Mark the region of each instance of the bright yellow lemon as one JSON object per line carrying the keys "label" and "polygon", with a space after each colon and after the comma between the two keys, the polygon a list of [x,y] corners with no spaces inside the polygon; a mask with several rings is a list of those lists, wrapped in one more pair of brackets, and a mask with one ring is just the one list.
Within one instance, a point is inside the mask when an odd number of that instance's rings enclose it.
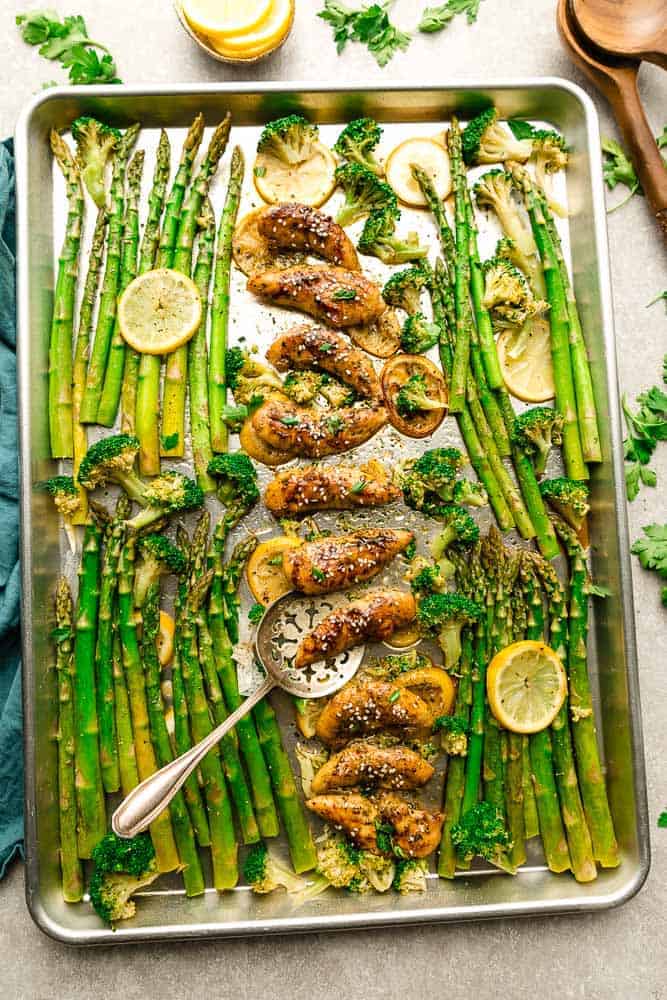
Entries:
{"label": "bright yellow lemon", "polygon": [[544,643],[532,640],[524,640],[512,644],[499,652],[492,660],[487,671],[487,692],[491,711],[501,725],[515,733],[530,734],[542,731],[552,723],[564,702],[567,691],[567,679],[564,667],[556,652]]}
{"label": "bright yellow lemon", "polygon": [[123,293],[118,304],[118,320],[121,333],[125,341],[135,350],[141,353],[159,355],[171,353],[190,339],[198,328],[201,321],[202,309],[200,296],[197,287],[190,278],[169,268],[161,268],[149,271],[135,278]]}

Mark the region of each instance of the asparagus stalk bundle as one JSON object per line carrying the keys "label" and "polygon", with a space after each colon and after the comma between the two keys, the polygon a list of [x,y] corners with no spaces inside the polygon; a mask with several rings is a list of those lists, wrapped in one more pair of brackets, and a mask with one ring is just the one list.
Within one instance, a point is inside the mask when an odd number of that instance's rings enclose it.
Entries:
{"label": "asparagus stalk bundle", "polygon": [[449,411],[455,414],[461,412],[465,403],[469,361],[471,330],[469,296],[470,265],[469,264],[465,201],[465,174],[462,164],[461,138],[457,120],[453,118],[447,137],[454,184],[455,204],[455,278],[456,332],[449,397]]}
{"label": "asparagus stalk bundle", "polygon": [[244,161],[242,152],[239,147],[235,147],[232,154],[229,183],[218,234],[212,307],[211,312],[211,343],[208,378],[209,382],[210,430],[211,445],[215,452],[224,452],[227,447],[227,426],[223,418],[227,397],[225,362],[229,319],[231,263],[232,259],[232,241],[239,205],[244,173]]}
{"label": "asparagus stalk bundle", "polygon": [[202,315],[200,324],[190,343],[189,360],[190,415],[192,447],[195,472],[198,484],[205,493],[215,492],[216,483],[208,473],[208,466],[213,457],[211,443],[208,384],[207,379],[208,357],[206,337],[208,310],[208,295],[213,263],[215,238],[215,219],[210,199],[205,200],[200,217],[200,230],[197,260],[194,271],[194,280],[200,295],[202,306]]}
{"label": "asparagus stalk bundle", "polygon": [[[161,361],[158,356],[142,354],[139,366],[137,390],[135,429],[140,442],[139,461],[140,471],[145,475],[157,475],[160,470],[159,419]],[[166,206],[156,263],[157,268],[172,267],[178,231],[178,225],[186,190],[189,183],[194,162],[203,136],[204,124],[203,116],[199,113],[190,127],[183,146],[179,165]]]}
{"label": "asparagus stalk bundle", "polygon": [[102,776],[105,792],[112,793],[119,789],[121,783],[119,762],[113,674],[113,640],[115,605],[118,581],[118,565],[125,535],[125,526],[123,520],[117,518],[108,531],[102,564],[95,665],[97,686],[97,706],[99,723],[100,755]]}
{"label": "asparagus stalk bundle", "polygon": [[67,902],[76,902],[82,899],[84,886],[83,875],[77,848],[77,808],[75,786],[75,728],[73,702],[73,605],[69,584],[62,577],[57,584],[55,605],[56,625],[54,636],[56,644],[56,665],[58,688],[58,787],[61,873],[63,898]]}
{"label": "asparagus stalk bundle", "polygon": [[56,131],[52,130],[50,138],[51,148],[65,179],[68,210],[65,234],[60,254],[54,296],[49,349],[49,426],[51,453],[53,458],[71,458],[73,453],[72,356],[74,315],[78,269],[79,253],[85,205],[79,170],[66,143]]}
{"label": "asparagus stalk bundle", "polygon": [[[203,204],[208,196],[209,187],[228,142],[232,118],[228,113],[215,131],[183,207],[179,224],[172,266],[176,270],[189,276],[191,272],[194,241]],[[185,449],[185,409],[187,390],[188,344],[186,344],[167,356],[162,407],[161,456],[182,457]]]}
{"label": "asparagus stalk bundle", "polygon": [[124,188],[127,162],[141,127],[136,123],[126,130],[118,143],[114,157],[110,190],[110,204],[105,271],[103,280],[94,342],[90,356],[81,406],[80,419],[82,423],[96,423],[106,370],[112,337],[114,332],[121,263],[124,211]]}

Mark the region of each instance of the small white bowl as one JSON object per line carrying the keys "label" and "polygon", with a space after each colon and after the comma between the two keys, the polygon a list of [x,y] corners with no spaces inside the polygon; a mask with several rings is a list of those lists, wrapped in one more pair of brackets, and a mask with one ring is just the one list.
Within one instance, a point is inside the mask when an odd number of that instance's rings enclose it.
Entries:
{"label": "small white bowl", "polygon": [[212,58],[220,62],[235,65],[250,65],[259,62],[280,49],[290,35],[294,22],[295,4],[292,5],[292,14],[286,31],[281,39],[272,47],[260,55],[248,57],[234,57],[224,56],[213,47],[204,36],[199,35],[192,27],[185,16],[180,0],[175,0],[174,7],[177,16],[182,27],[199,48]]}

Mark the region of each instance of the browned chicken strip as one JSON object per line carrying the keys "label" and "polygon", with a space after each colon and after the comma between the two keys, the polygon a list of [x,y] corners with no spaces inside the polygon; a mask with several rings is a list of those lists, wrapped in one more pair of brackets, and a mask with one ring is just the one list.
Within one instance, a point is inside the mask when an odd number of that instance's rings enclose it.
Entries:
{"label": "browned chicken strip", "polygon": [[319,795],[333,790],[361,785],[376,785],[383,788],[398,789],[414,789],[427,783],[434,774],[434,768],[416,752],[405,746],[382,747],[366,741],[355,741],[334,755],[324,764],[313,778],[311,788],[313,795]]}
{"label": "browned chicken strip", "polygon": [[383,405],[344,407],[335,411],[300,408],[290,403],[277,400],[267,400],[252,416],[252,426],[258,436],[273,448],[303,458],[319,458],[348,451],[368,441],[387,422],[387,412]]}
{"label": "browned chicken strip", "polygon": [[353,244],[343,229],[329,216],[312,207],[298,203],[283,203],[262,209],[258,217],[258,228],[261,235],[265,237],[270,244],[280,249],[309,252],[323,258],[335,265],[351,270],[359,270],[359,260]]}
{"label": "browned chicken strip", "polygon": [[[411,593],[397,590],[383,590],[373,592],[334,611],[323,619],[300,643],[295,656],[295,666],[299,668],[339,654],[366,641],[385,641],[397,630],[404,627],[414,620],[416,613],[415,599]],[[400,704],[400,696],[396,703]]]}
{"label": "browned chicken strip", "polygon": [[379,528],[360,530],[343,535],[320,538],[283,552],[283,570],[294,589],[306,594],[323,594],[345,589],[372,579],[414,540],[412,531]]}
{"label": "browned chicken strip", "polygon": [[381,400],[382,392],[379,378],[369,357],[354,346],[342,335],[320,327],[303,324],[293,328],[273,342],[266,354],[266,359],[280,371],[292,369],[318,369],[336,377],[340,381],[353,388],[359,396]]}
{"label": "browned chicken strip", "polygon": [[248,282],[248,289],[255,294],[280,305],[300,310],[333,327],[342,328],[367,324],[378,318],[386,307],[379,287],[359,272],[333,266],[298,266],[282,270],[273,269],[252,276]]}
{"label": "browned chicken strip", "polygon": [[376,475],[367,467],[360,468],[352,465],[308,465],[281,471],[267,486],[264,498],[265,505],[277,517],[320,510],[344,510],[357,508],[382,506],[397,501],[401,495],[401,491],[386,478]]}
{"label": "browned chicken strip", "polygon": [[358,793],[316,795],[306,801],[308,808],[336,828],[343,830],[358,847],[380,854],[377,842],[377,825],[390,822],[393,827],[392,840],[394,848],[400,848],[404,855],[417,858],[427,857],[438,847],[444,819],[443,813],[431,813],[419,808],[396,795],[389,793],[371,799]]}
{"label": "browned chicken strip", "polygon": [[418,695],[406,688],[401,688],[390,682],[377,680],[373,681],[365,680],[348,684],[328,702],[319,717],[316,726],[316,734],[325,744],[335,746],[348,741],[352,738],[380,731],[404,732],[408,730],[431,729],[432,716],[428,706]]}

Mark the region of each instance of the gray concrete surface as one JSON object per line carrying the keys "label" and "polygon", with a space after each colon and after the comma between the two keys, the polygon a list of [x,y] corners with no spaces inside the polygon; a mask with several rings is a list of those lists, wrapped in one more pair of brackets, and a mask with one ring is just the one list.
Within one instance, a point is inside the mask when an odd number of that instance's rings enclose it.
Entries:
{"label": "gray concrete surface", "polygon": [[[257,1000],[348,997],[352,1000],[402,997],[420,1000],[432,994],[484,1000],[501,996],[597,1000],[657,1000],[667,996],[667,924],[662,886],[667,868],[667,832],[656,829],[657,814],[667,806],[667,705],[664,676],[667,612],[660,607],[658,583],[634,564],[634,575],[653,854],[652,872],[640,896],[619,910],[594,916],[413,929],[291,939],[81,951],[69,950],[46,939],[32,924],[24,904],[22,868],[17,864],[0,888],[0,995],[7,1000],[76,1000],[194,995]],[[381,72],[364,50],[356,45],[337,58],[328,27],[316,18],[319,0],[297,0],[298,14],[294,33],[281,53],[257,67],[237,72],[206,59],[181,32],[167,0],[79,1],[57,5],[66,13],[83,13],[92,35],[111,47],[125,82],[155,83],[249,79],[320,81],[330,79],[447,81],[560,74],[590,89],[563,53],[554,24],[554,0],[483,0],[477,25],[468,28],[461,17],[441,36],[415,38],[412,47]],[[661,303],[648,310],[645,305],[667,285],[664,250],[643,198],[637,198],[608,220],[622,389],[631,395],[660,380],[667,322]],[[65,76],[22,44],[12,22],[21,5],[4,0],[0,14],[3,55],[0,64],[0,135],[11,133],[19,109],[44,81]],[[658,490],[645,490],[629,511],[633,539],[647,522],[666,520],[667,446],[657,455]],[[641,90],[656,133],[667,118],[667,77],[651,67],[641,73]],[[397,0],[396,21],[408,25],[424,4],[413,0]],[[606,105],[594,95],[606,134],[616,134]]]}

